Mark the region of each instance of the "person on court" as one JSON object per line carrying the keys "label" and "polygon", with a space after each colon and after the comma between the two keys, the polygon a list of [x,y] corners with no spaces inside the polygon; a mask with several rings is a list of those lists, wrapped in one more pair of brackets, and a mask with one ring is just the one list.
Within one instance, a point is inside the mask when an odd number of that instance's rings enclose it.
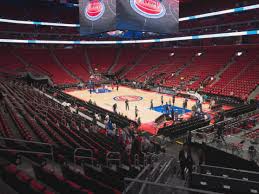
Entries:
{"label": "person on court", "polygon": [[119,84],[117,84],[117,92],[119,89]]}
{"label": "person on court", "polygon": [[150,110],[153,110],[154,106],[153,108],[153,99],[151,99],[150,106]]}
{"label": "person on court", "polygon": [[166,101],[165,110],[166,115],[169,115],[169,106],[167,102]]}
{"label": "person on court", "polygon": [[185,179],[185,175],[186,169],[188,169],[187,171],[189,175],[190,176],[192,172],[192,168],[194,163],[192,158],[191,151],[188,144],[186,143],[183,144],[183,150],[182,148],[180,152],[179,153],[179,158],[181,170],[181,175],[183,180]]}
{"label": "person on court", "polygon": [[184,110],[183,110],[185,113],[185,110],[187,107],[188,100],[189,99],[185,98],[183,104],[183,108]]}
{"label": "person on court", "polygon": [[127,98],[125,101],[125,104],[126,110],[129,110],[129,102]]}
{"label": "person on court", "polygon": [[113,109],[114,113],[117,113],[117,104],[116,102],[113,106]]}
{"label": "person on court", "polygon": [[171,110],[171,116],[173,122],[175,120],[175,116],[173,106]]}
{"label": "person on court", "polygon": [[139,111],[136,105],[135,107],[135,117],[137,120],[138,116],[138,111]]}
{"label": "person on court", "polygon": [[199,111],[199,112],[203,112],[202,109],[202,104],[199,99],[196,101],[196,106]]}
{"label": "person on court", "polygon": [[114,83],[111,84],[112,90],[114,90]]}
{"label": "person on court", "polygon": [[173,107],[175,104],[175,96],[174,94],[172,99]]}
{"label": "person on court", "polygon": [[163,105],[164,101],[163,96],[161,96],[161,105]]}

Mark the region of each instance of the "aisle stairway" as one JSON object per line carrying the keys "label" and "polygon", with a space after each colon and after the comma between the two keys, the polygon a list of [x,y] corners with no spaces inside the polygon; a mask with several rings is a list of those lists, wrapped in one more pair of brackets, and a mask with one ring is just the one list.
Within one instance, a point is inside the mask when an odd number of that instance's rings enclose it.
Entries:
{"label": "aisle stairway", "polygon": [[116,54],[113,64],[110,66],[107,72],[108,74],[112,74],[113,70],[118,64],[118,62],[120,58],[122,52],[122,48],[118,48]]}
{"label": "aisle stairway", "polygon": [[79,82],[83,82],[83,80],[77,76],[64,65],[63,65],[55,54],[53,50],[51,48],[50,50],[50,55],[51,55],[53,59],[59,67],[65,71],[66,73]]}

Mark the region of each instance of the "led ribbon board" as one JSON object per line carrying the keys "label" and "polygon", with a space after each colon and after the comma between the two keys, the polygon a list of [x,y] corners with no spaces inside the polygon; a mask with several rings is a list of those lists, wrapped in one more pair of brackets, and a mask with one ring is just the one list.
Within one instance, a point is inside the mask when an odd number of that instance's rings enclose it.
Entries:
{"label": "led ribbon board", "polygon": [[139,40],[135,40],[115,41],[75,41],[55,40],[29,40],[9,39],[0,39],[0,43],[10,43],[31,44],[65,44],[86,45],[94,45],[123,44],[133,44],[148,43],[169,42],[179,41],[186,40],[193,40],[211,38],[216,38],[231,37],[242,36],[259,35],[259,30],[253,30],[249,31],[233,32],[227,33],[211,34],[203,35],[199,35],[180,37],[169,38],[159,39]]}

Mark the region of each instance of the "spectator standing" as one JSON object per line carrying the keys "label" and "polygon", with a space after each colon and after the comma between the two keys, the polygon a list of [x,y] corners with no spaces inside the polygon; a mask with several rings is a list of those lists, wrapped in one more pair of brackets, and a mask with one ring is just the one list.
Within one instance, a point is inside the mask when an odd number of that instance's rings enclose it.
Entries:
{"label": "spectator standing", "polygon": [[166,101],[165,109],[166,115],[169,115],[169,106]]}
{"label": "spectator standing", "polygon": [[129,110],[129,102],[127,98],[125,101],[125,104],[126,110]]}
{"label": "spectator standing", "polygon": [[189,172],[188,173],[190,176],[192,172],[193,161],[189,147],[186,143],[183,145],[183,149],[179,152],[179,158],[181,170],[181,175],[183,180],[184,179],[186,178],[185,176],[185,172]]}

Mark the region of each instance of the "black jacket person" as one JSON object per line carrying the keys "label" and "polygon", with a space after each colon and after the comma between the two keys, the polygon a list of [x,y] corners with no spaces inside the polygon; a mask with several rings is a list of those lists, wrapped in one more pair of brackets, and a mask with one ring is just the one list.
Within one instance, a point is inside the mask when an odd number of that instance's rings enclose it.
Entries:
{"label": "black jacket person", "polygon": [[189,151],[189,147],[186,143],[183,145],[183,149],[179,152],[179,158],[181,170],[181,175],[183,179],[185,178],[184,173],[185,175],[184,170],[187,169],[189,170],[189,174],[191,174],[192,171],[193,161],[190,150]]}

